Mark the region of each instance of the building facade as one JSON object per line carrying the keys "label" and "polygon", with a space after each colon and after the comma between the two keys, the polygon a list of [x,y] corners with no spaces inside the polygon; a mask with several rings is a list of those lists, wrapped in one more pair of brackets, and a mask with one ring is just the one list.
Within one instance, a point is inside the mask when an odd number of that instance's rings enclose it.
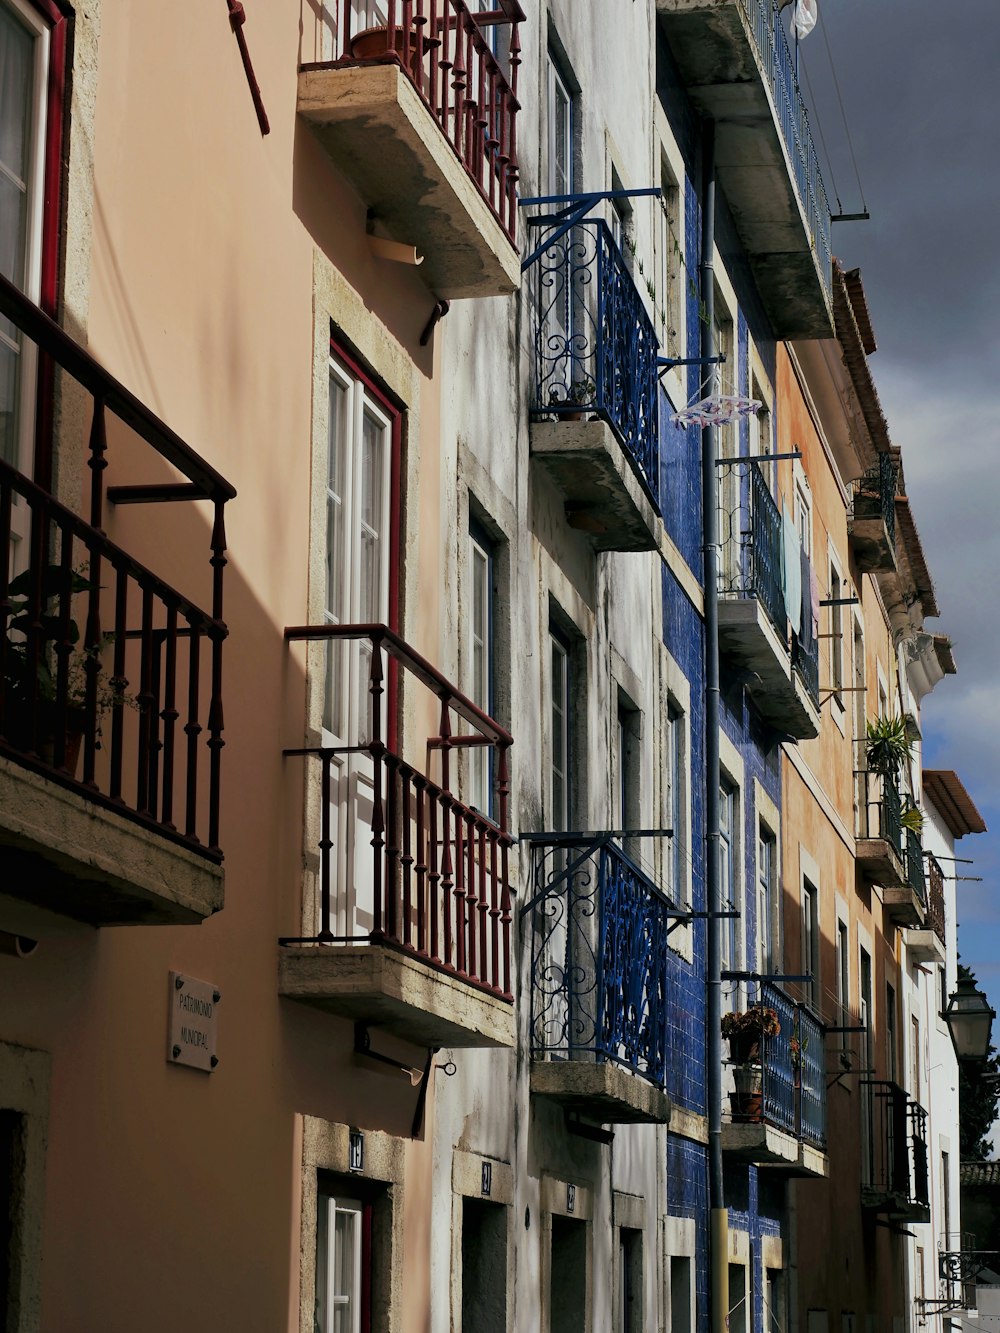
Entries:
{"label": "building facade", "polygon": [[[866,724],[898,716],[918,735],[920,698],[952,665],[948,643],[922,627],[938,611],[866,360],[874,345],[859,280],[831,258],[828,210],[779,12],[755,0],[502,0],[480,12],[461,0],[335,0],[159,9],[115,0],[0,0],[0,533],[0,1170],[10,1203],[0,1256],[9,1329],[245,1328],[331,1333],[500,1331],[784,1329],[911,1327],[932,1241],[907,1243],[901,1222],[926,1223],[927,1181],[885,1179],[889,1115],[908,1115],[907,1172],[923,1142],[949,1233],[954,1103],[930,1091],[936,988],[952,983],[949,927],[933,922],[912,806],[921,803],[918,744],[895,770],[869,764]],[[705,1014],[717,939],[724,1047]],[[715,1145],[729,1234],[712,1233]],[[736,400],[706,431],[693,403]],[[921,973],[945,932],[944,981]]]}

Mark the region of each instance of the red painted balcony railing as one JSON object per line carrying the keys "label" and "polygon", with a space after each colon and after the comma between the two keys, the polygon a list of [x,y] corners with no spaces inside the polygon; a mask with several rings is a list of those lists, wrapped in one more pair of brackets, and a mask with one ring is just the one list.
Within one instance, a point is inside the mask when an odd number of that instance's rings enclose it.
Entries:
{"label": "red painted balcony railing", "polygon": [[[303,626],[285,629],[285,639],[358,645],[350,659],[364,674],[367,720],[355,728],[358,734],[316,746],[286,749],[285,755],[314,758],[320,762],[319,931],[314,935],[281,943],[322,945],[380,943],[398,947],[478,987],[510,1000],[511,901],[508,866],[509,751],[513,738],[386,625]],[[369,820],[350,799],[341,809],[341,837],[371,839],[371,930],[343,900],[360,896],[355,885],[335,885],[338,849],[332,833],[333,811],[338,802],[335,766],[363,755],[372,794]],[[459,799],[455,751],[487,746],[494,757],[496,821]],[[404,696],[408,707],[433,711],[437,734],[425,738],[422,767],[404,756],[400,706]],[[439,755],[440,780],[430,777],[432,755]],[[456,720],[472,730],[455,731]],[[350,835],[344,826],[349,819],[355,823]]]}
{"label": "red painted balcony railing", "polygon": [[368,11],[371,22],[357,20],[357,0],[329,0],[326,11],[332,16],[333,61],[303,65],[303,69],[397,62],[414,86],[511,241],[515,240],[517,207],[516,90],[520,51],[518,26],[525,18],[518,0],[501,0],[473,11],[464,0],[371,0]]}
{"label": "red painted balcony railing", "polygon": [[[51,423],[54,394],[58,393],[63,415],[53,444],[64,464],[79,439],[87,440],[89,512],[85,519],[10,464],[0,459],[0,753],[218,862],[222,734],[223,577],[226,560],[223,509],[236,490],[16,288],[0,276],[0,312],[21,366],[29,349],[39,362],[39,423]],[[115,543],[104,532],[106,498],[116,504],[204,499],[211,502],[211,611],[203,610]],[[105,472],[121,452],[131,467],[150,458],[146,445],[187,480],[105,488]],[[33,385],[22,374],[8,421],[24,411]],[[78,432],[70,427],[72,380],[82,389]]]}

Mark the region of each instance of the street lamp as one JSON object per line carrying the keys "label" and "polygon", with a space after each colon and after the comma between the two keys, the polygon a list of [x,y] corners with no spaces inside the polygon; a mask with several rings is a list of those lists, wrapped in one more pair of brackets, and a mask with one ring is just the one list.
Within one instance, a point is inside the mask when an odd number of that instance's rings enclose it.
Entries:
{"label": "street lamp", "polygon": [[991,1008],[985,995],[977,989],[975,982],[970,976],[958,981],[956,990],[949,998],[947,1006],[942,1016],[948,1027],[958,1061],[985,1060],[990,1050],[992,1022],[997,1013]]}

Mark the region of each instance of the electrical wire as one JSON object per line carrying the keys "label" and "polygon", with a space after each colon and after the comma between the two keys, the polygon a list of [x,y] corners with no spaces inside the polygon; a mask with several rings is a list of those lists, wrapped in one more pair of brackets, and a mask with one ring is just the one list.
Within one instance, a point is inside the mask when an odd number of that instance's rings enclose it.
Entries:
{"label": "electrical wire", "polygon": [[827,146],[823,129],[822,117],[819,116],[816,98],[811,83],[807,63],[803,60],[800,65],[805,75],[805,80],[809,95],[810,102],[816,112],[814,123],[818,133],[824,156],[826,160],[826,167],[836,200],[839,213],[844,211],[836,181],[832,159]]}
{"label": "electrical wire", "polygon": [[863,210],[867,212],[867,206],[849,125],[825,25],[820,9],[818,25],[822,33],[838,102],[840,109],[849,150],[861,199]]}

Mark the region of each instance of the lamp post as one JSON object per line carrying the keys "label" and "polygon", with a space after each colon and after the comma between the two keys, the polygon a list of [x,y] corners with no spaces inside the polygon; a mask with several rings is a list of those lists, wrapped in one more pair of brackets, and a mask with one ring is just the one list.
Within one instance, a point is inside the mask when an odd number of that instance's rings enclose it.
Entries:
{"label": "lamp post", "polygon": [[956,991],[950,996],[942,1017],[948,1027],[958,1061],[985,1060],[990,1049],[992,1023],[997,1014],[990,1006],[986,996],[976,988],[975,982],[970,976],[958,980]]}

